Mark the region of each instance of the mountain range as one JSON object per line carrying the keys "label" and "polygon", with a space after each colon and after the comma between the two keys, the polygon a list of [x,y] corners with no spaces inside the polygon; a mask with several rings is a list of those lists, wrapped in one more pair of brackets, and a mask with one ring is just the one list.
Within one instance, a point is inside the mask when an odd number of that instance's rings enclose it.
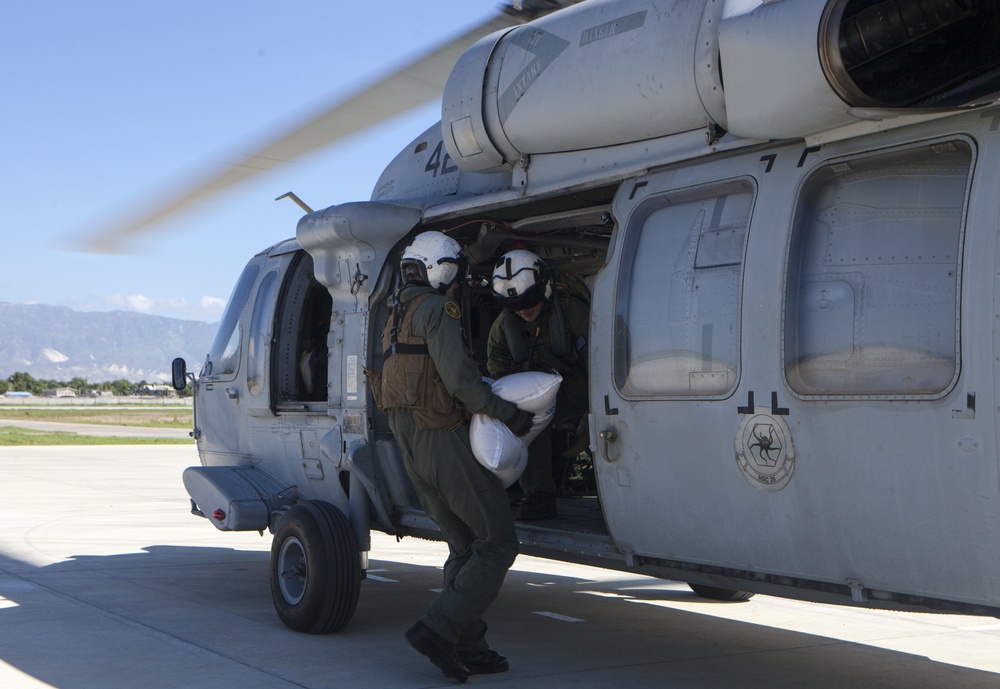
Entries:
{"label": "mountain range", "polygon": [[0,301],[0,379],[5,379],[16,372],[26,372],[37,380],[69,381],[76,376],[92,383],[124,379],[133,382],[169,382],[172,359],[179,356],[187,360],[189,369],[197,369],[209,350],[217,324],[176,319],[124,311],[100,312],[81,312],[59,306],[15,304]]}

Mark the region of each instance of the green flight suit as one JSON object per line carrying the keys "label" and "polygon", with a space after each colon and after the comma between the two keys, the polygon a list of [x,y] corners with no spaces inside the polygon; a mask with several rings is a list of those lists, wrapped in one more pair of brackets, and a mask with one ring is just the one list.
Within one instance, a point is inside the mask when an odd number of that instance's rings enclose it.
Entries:
{"label": "green flight suit", "polygon": [[[534,440],[529,447],[528,462],[519,482],[525,494],[555,492],[556,486],[552,475],[553,455],[553,426],[566,422],[578,422],[589,410],[589,399],[587,369],[589,322],[589,308],[579,299],[566,294],[559,290],[552,297],[560,300],[564,318],[566,351],[560,357],[553,353],[551,345],[552,305],[548,300],[539,316],[531,324],[515,314],[503,313],[492,324],[487,347],[487,367],[490,375],[496,378],[522,371],[558,372],[563,378],[557,397],[555,414],[550,424]],[[515,362],[508,338],[510,328],[503,325],[506,318],[512,323],[524,342],[522,350],[528,354],[524,362]]]}
{"label": "green flight suit", "polygon": [[[444,566],[444,587],[420,621],[440,636],[457,645],[460,651],[474,652],[488,650],[482,616],[498,594],[507,572],[518,554],[519,545],[506,492],[500,480],[477,462],[470,448],[468,423],[462,421],[450,427],[427,428],[421,421],[420,404],[409,406],[394,406],[387,409],[390,426],[403,454],[404,464],[427,514],[437,523],[449,545],[449,556]],[[464,347],[458,305],[425,285],[405,285],[398,297],[404,308],[420,295],[431,294],[417,303],[408,318],[409,333],[402,333],[403,339],[423,338],[435,372],[446,389],[468,412],[486,414],[505,422],[517,415],[517,407],[493,394]],[[383,387],[401,382],[384,379],[388,368],[383,371]],[[437,409],[443,415],[449,409]]]}

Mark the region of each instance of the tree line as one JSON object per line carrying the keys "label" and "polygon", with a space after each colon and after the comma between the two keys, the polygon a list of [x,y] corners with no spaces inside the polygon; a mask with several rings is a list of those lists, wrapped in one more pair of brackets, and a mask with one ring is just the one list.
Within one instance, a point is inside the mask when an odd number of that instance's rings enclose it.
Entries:
{"label": "tree line", "polygon": [[[87,396],[92,393],[108,391],[118,396],[126,396],[133,395],[150,385],[147,381],[143,380],[137,383],[122,379],[108,382],[92,383],[80,377],[74,377],[69,382],[40,379],[36,379],[27,372],[16,372],[4,380],[0,380],[0,396],[9,392],[28,392],[39,397],[46,390],[65,388],[71,389],[79,396]],[[181,396],[190,395],[190,385],[187,389],[177,392]]]}

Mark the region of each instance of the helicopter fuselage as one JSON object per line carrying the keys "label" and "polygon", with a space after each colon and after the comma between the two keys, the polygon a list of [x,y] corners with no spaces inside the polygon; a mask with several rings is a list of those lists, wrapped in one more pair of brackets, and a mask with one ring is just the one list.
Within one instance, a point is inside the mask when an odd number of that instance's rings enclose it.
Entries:
{"label": "helicopter fuselage", "polygon": [[[436,538],[436,525],[421,511],[385,418],[374,405],[363,371],[382,366],[379,339],[398,280],[398,253],[417,232],[445,230],[466,246],[473,266],[462,304],[471,351],[481,361],[497,307],[480,281],[498,255],[516,246],[531,249],[590,302],[588,449],[566,467],[558,520],[518,525],[524,553],[686,580],[697,586],[875,607],[1000,615],[1000,368],[1000,242],[1000,110],[989,97],[996,76],[985,60],[944,52],[978,73],[979,91],[958,88],[959,72],[944,64],[886,87],[879,79],[904,63],[881,53],[855,59],[846,47],[864,22],[846,17],[857,3],[770,2],[738,13],[735,3],[677,3],[662,17],[638,2],[585,2],[478,44],[461,60],[445,93],[442,123],[426,130],[387,167],[369,201],[334,206],[302,217],[295,237],[255,256],[241,276],[196,387],[196,431],[202,463],[184,475],[197,510],[222,530],[275,530],[294,505],[312,500],[331,505],[349,520],[358,551],[366,551],[369,530]],[[589,64],[596,85],[614,83],[608,103],[574,118],[601,89],[565,95]],[[794,67],[768,72],[777,34],[787,34]],[[943,15],[929,50],[946,44],[960,19]],[[644,32],[667,32],[670,23],[679,41],[652,48]],[[608,76],[595,66],[623,53],[629,68]],[[687,64],[655,84],[655,64]],[[984,10],[975,20],[997,34],[997,13]],[[934,79],[950,80],[931,97]]]}

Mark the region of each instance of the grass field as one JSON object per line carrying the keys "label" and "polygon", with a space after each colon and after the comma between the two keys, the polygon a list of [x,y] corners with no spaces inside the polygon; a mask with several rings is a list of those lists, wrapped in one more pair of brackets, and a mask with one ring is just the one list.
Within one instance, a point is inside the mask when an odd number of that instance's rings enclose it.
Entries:
{"label": "grass field", "polygon": [[194,440],[183,438],[153,438],[114,436],[94,436],[77,433],[34,430],[3,424],[4,420],[23,420],[157,428],[191,428],[193,424],[191,407],[166,406],[160,407],[68,407],[58,408],[6,407],[0,406],[0,446],[107,445],[191,444]]}
{"label": "grass field", "polygon": [[191,439],[186,439],[95,436],[82,435],[75,433],[38,431],[10,426],[0,426],[0,447],[19,446],[47,446],[68,445],[72,446],[87,445],[137,445],[190,444],[195,442]]}
{"label": "grass field", "polygon": [[178,428],[191,427],[193,423],[191,408],[174,406],[152,407],[63,407],[59,408],[7,407],[0,406],[0,419],[18,419],[74,423],[87,423],[126,426],[136,426],[162,428]]}

